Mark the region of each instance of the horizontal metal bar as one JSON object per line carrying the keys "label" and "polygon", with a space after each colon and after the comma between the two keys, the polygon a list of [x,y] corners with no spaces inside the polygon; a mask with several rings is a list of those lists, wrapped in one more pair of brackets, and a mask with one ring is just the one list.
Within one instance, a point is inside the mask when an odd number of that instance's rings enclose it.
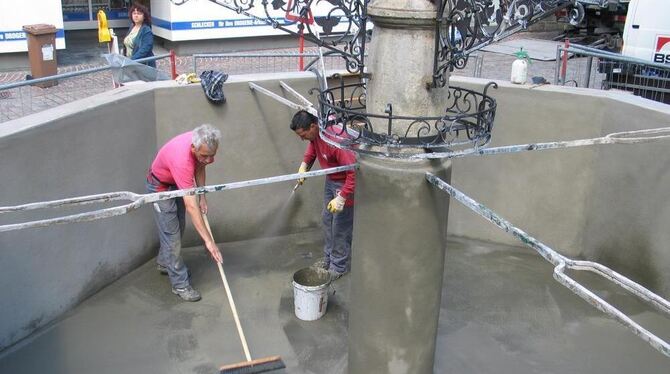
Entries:
{"label": "horizontal metal bar", "polygon": [[51,81],[54,80],[69,78],[82,75],[94,73],[111,69],[110,65],[77,71],[65,73],[51,76],[22,81],[14,82],[2,85],[0,85],[0,90],[10,89],[33,84]]}
{"label": "horizontal metal bar", "polygon": [[[44,77],[21,81],[0,85],[0,91],[45,82],[56,80],[69,78],[104,71],[112,69],[113,68],[109,65],[87,69],[65,73]],[[171,57],[170,54],[164,54],[135,60],[132,61],[136,62],[143,62]]]}
{"label": "horizontal metal bar", "polygon": [[499,216],[494,212],[453,187],[432,173],[426,172],[425,176],[428,181],[436,187],[446,192],[452,197],[494,224],[506,232],[511,234],[515,237],[533,248],[545,259],[555,265],[557,265],[565,262],[566,258],[521,230],[515,227],[508,221]]}
{"label": "horizontal metal bar", "polygon": [[648,81],[651,83],[658,83],[658,84],[670,82],[670,77],[664,77],[648,75],[640,74],[632,74],[632,77],[634,77],[636,82],[637,81],[642,81],[640,80]]}
{"label": "horizontal metal bar", "polygon": [[5,207],[0,207],[0,214],[12,212],[25,211],[66,206],[73,206],[89,204],[123,200],[134,200],[141,195],[126,191],[122,191],[120,192],[106,193],[66,199],[35,203],[24,204],[15,206]]}
{"label": "horizontal metal bar", "polygon": [[155,61],[161,59],[168,58],[172,55],[170,53],[166,53],[168,54],[157,55],[143,58],[134,60],[131,61],[141,63],[149,61]]}
{"label": "horizontal metal bar", "polygon": [[604,80],[603,83],[605,83],[611,88],[615,88],[623,90],[626,89],[636,89],[641,91],[656,92],[662,94],[666,93],[670,94],[670,89],[667,89],[655,86],[648,86],[636,84],[623,83],[609,80]]}
{"label": "horizontal metal bar", "polygon": [[306,106],[313,106],[312,102],[307,99],[303,96],[301,95],[295,90],[283,81],[278,82],[282,88],[301,101]]}
{"label": "horizontal metal bar", "polygon": [[652,333],[613,306],[579,283],[564,273],[565,269],[589,271],[606,279],[620,286],[651,305],[663,314],[670,316],[670,302],[635,282],[601,264],[589,261],[576,261],[563,256],[535,238],[515,226],[482,204],[476,201],[428,171],[425,176],[432,185],[445,192],[462,204],[533,249],[555,266],[553,273],[555,279],[587,302],[624,325],[644,341],[663,354],[670,357],[670,344]]}
{"label": "horizontal metal bar", "polygon": [[670,66],[666,64],[661,64],[637,58],[630,57],[610,52],[578,45],[572,45],[566,49],[565,47],[559,45],[558,48],[561,52],[566,50],[571,53],[587,56],[597,57],[609,60],[637,64],[660,69],[665,71],[670,70]]}
{"label": "horizontal metal bar", "polygon": [[316,110],[311,104],[307,105],[302,105],[294,102],[283,97],[252,82],[249,82],[249,86],[251,90],[255,90],[283,104],[293,109],[300,110],[305,110],[314,115],[319,116]]}
{"label": "horizontal metal bar", "polygon": [[[271,57],[319,57],[319,53],[302,53],[288,52],[286,53],[224,53],[202,54],[193,54],[191,58],[221,58],[225,57],[242,58],[248,58]],[[337,57],[342,58],[338,54],[331,57]]]}
{"label": "horizontal metal bar", "polygon": [[182,190],[178,190],[147,194],[137,194],[130,192],[116,192],[51,201],[26,204],[10,207],[0,207],[0,213],[48,208],[123,200],[129,200],[133,202],[124,205],[94,211],[47,219],[15,224],[0,225],[0,232],[10,231],[77,222],[85,222],[112,217],[128,213],[146,204],[179,197],[200,195],[212,192],[257,186],[262,185],[325,175],[357,169],[358,164],[349,165],[302,173],[298,173],[216,185],[205,186]]}
{"label": "horizontal metal bar", "polygon": [[409,158],[418,159],[445,158],[459,158],[467,156],[479,156],[503,154],[557,149],[577,147],[593,145],[618,144],[632,144],[643,143],[666,139],[670,138],[670,127],[665,127],[661,128],[647,129],[611,133],[603,137],[596,138],[549,142],[533,143],[486,148],[472,148],[459,151],[438,152],[413,155]]}
{"label": "horizontal metal bar", "polygon": [[[557,266],[554,270],[553,277],[560,283],[587,302],[602,312],[613,318],[630,330],[641,339],[646,342],[655,349],[666,356],[670,358],[670,344],[649,331],[640,325],[628,316],[564,273],[565,268],[571,268],[567,264]],[[640,285],[637,285],[641,288],[659,298],[661,297],[654,294]],[[575,269],[578,270],[591,270],[589,269]]]}

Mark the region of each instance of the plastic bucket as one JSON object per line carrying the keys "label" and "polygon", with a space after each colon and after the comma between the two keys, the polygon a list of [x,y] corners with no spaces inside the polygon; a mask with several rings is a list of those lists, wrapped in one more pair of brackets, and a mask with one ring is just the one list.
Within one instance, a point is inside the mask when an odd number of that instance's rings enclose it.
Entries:
{"label": "plastic bucket", "polygon": [[328,287],[330,284],[330,278],[327,271],[308,267],[295,272],[293,276],[294,302],[295,316],[303,321],[313,321],[322,317],[326,312],[328,297]]}

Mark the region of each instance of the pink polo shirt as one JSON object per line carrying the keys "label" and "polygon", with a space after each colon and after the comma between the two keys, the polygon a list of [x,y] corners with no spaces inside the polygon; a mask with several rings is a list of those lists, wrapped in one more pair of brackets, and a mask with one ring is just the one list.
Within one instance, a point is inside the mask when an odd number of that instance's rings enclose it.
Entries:
{"label": "pink polo shirt", "polygon": [[171,185],[175,185],[180,189],[186,189],[195,187],[194,177],[197,164],[197,160],[191,150],[192,142],[192,132],[190,131],[179,135],[170,140],[159,150],[157,155],[151,166],[150,172],[164,184]]}

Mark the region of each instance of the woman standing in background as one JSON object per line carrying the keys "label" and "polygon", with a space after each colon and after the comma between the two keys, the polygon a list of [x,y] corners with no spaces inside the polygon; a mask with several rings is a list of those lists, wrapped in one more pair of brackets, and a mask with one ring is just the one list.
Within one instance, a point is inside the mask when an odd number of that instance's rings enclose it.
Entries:
{"label": "woman standing in background", "polygon": [[[137,3],[133,3],[128,12],[132,24],[127,35],[124,40],[124,55],[134,60],[154,56],[152,51],[153,47],[153,34],[151,28],[151,17],[147,8],[143,5]],[[155,61],[144,62],[147,66],[156,67]]]}

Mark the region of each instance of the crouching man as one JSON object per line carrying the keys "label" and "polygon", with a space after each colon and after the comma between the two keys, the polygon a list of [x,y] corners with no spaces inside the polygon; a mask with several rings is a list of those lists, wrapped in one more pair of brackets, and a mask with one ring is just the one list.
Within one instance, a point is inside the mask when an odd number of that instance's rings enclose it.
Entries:
{"label": "crouching man", "polygon": [[[189,196],[160,201],[153,204],[155,221],[158,227],[160,247],[157,259],[158,269],[161,273],[168,275],[172,288],[172,292],[186,301],[197,301],[201,299],[200,293],[192,288],[190,281],[190,274],[181,256],[181,239],[185,226],[185,212],[188,212],[195,229],[203,240],[206,248],[214,260],[221,263],[222,257],[220,250],[209,234],[202,216],[208,211],[205,195]],[[204,124],[191,131],[178,135],[166,143],[158,152],[149,170],[146,180],[146,189],[150,193],[180,189],[187,189],[205,185],[206,177],[205,167],[213,162],[218,148],[221,135],[219,130],[208,124]]]}

